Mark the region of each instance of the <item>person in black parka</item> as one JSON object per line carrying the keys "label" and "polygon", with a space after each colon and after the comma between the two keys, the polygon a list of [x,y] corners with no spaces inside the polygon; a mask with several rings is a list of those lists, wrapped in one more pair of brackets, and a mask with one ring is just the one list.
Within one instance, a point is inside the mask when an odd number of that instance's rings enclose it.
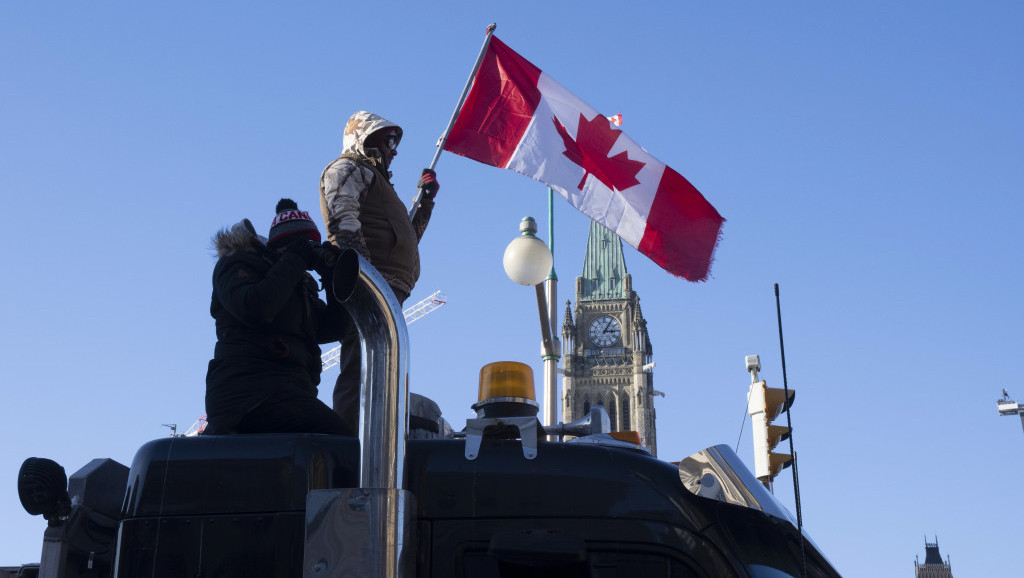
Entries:
{"label": "person in black parka", "polygon": [[[213,241],[219,259],[214,269],[211,313],[216,323],[217,344],[208,368],[206,398],[207,424],[205,435],[245,433],[320,433],[353,436],[353,432],[335,412],[316,397],[322,367],[319,344],[339,341],[351,322],[340,304],[333,302],[329,305],[319,298],[317,282],[307,271],[313,269],[320,234],[311,218],[290,199],[281,199],[267,241],[258,236],[248,219],[217,233]],[[331,275],[323,275],[327,284]]]}

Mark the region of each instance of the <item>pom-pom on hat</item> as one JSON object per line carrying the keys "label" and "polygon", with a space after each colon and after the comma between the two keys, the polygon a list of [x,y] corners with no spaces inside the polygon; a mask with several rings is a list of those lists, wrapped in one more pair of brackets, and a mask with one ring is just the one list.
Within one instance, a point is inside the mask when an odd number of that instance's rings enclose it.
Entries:
{"label": "pom-pom on hat", "polygon": [[321,237],[315,223],[311,218],[308,212],[299,210],[295,201],[287,198],[281,198],[276,207],[277,214],[272,223],[269,232],[267,246],[272,249],[278,249],[296,240],[307,239],[319,242]]}

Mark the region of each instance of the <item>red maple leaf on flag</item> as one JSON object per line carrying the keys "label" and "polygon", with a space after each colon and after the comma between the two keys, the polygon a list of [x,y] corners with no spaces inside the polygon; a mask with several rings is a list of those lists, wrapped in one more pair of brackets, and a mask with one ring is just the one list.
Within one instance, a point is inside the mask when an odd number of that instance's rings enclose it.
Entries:
{"label": "red maple leaf on flag", "polygon": [[608,153],[622,132],[613,128],[606,117],[599,115],[588,121],[581,113],[576,137],[574,141],[557,118],[553,118],[556,129],[563,141],[566,148],[563,154],[574,163],[583,168],[585,172],[578,186],[581,191],[588,174],[592,174],[606,186],[617,191],[622,191],[639,183],[636,176],[645,163],[628,158],[627,151],[623,151],[610,158]]}

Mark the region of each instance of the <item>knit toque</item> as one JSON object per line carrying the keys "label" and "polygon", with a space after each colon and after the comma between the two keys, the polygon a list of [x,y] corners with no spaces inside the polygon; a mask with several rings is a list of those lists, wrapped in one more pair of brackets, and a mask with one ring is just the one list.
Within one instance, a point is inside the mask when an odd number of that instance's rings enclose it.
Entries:
{"label": "knit toque", "polygon": [[278,249],[296,240],[307,239],[320,242],[321,237],[315,223],[311,218],[308,212],[299,210],[294,200],[283,198],[277,203],[276,210],[277,214],[272,223],[269,231],[267,244],[270,249]]}

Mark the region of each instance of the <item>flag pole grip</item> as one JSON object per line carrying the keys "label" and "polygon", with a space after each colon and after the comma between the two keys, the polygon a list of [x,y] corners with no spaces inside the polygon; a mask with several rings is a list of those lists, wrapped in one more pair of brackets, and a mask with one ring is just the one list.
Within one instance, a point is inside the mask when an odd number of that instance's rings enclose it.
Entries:
{"label": "flag pole grip", "polygon": [[[459,113],[467,97],[476,75],[479,69],[496,27],[496,23],[491,23],[486,30],[486,36],[473,67],[446,128],[437,143],[437,149],[428,168],[432,170],[436,167],[448,137],[455,123]],[[424,193],[424,189],[418,189],[409,212],[410,221],[414,220],[421,205]]]}

